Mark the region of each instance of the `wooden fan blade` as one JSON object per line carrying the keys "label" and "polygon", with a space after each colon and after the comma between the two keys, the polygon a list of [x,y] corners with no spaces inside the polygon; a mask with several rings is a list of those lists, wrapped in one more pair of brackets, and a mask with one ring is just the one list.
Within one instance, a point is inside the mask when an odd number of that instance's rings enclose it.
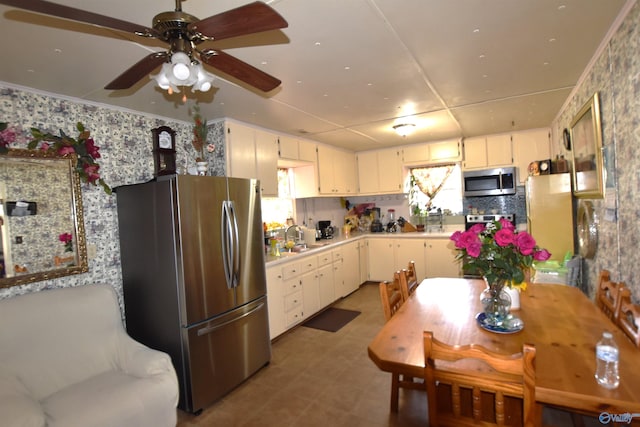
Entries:
{"label": "wooden fan blade", "polygon": [[264,3],[258,1],[210,17],[194,23],[189,26],[190,30],[198,32],[206,36],[217,40],[255,33],[282,28],[286,28],[288,25],[287,21],[272,8]]}
{"label": "wooden fan blade", "polygon": [[153,30],[136,24],[110,17],[54,3],[42,0],[0,0],[0,4],[14,7],[34,12],[62,18],[127,32],[134,33],[138,32],[143,33],[153,33]]}
{"label": "wooden fan blade", "polygon": [[131,87],[141,79],[153,71],[157,67],[165,62],[169,55],[167,52],[156,52],[145,57],[127,70],[106,86],[105,89],[112,90],[127,89]]}
{"label": "wooden fan blade", "polygon": [[281,84],[280,80],[258,69],[247,63],[221,51],[207,50],[200,55],[203,62],[229,75],[254,87],[264,92],[268,92],[276,88]]}

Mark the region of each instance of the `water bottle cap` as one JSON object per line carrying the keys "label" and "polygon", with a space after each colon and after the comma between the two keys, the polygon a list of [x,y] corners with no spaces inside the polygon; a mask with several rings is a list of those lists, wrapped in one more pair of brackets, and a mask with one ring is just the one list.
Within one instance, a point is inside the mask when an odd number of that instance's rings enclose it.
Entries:
{"label": "water bottle cap", "polygon": [[610,332],[603,332],[603,337],[608,338],[612,338],[612,333]]}

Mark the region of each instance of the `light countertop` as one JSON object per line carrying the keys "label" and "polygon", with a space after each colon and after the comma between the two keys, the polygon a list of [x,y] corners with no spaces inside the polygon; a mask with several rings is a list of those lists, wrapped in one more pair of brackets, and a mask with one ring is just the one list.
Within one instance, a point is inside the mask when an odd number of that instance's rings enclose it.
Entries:
{"label": "light countertop", "polygon": [[359,232],[346,235],[340,235],[330,239],[314,241],[310,243],[308,248],[300,252],[296,252],[290,255],[284,251],[279,257],[271,255],[267,253],[264,258],[267,266],[271,266],[291,261],[299,257],[318,254],[325,251],[333,249],[347,243],[367,238],[382,238],[386,239],[390,238],[411,239],[448,239],[454,231],[464,229],[464,225],[460,225],[445,227],[444,231],[414,232],[380,232],[376,233],[368,232],[363,233]]}

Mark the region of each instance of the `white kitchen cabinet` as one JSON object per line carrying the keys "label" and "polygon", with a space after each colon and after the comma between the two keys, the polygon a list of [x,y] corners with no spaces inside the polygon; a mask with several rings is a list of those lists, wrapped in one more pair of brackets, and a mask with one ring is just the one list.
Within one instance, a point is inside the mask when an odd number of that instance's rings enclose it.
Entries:
{"label": "white kitchen cabinet", "polygon": [[513,164],[513,154],[511,134],[499,134],[486,136],[467,138],[464,141],[464,160],[463,165],[464,169],[477,169],[504,166],[509,166]]}
{"label": "white kitchen cabinet", "polygon": [[278,156],[278,143],[276,135],[265,131],[255,130],[256,163],[257,177],[260,181],[261,192],[263,196],[278,196],[277,164]]}
{"label": "white kitchen cabinet", "polygon": [[333,272],[333,267],[332,263],[329,263],[318,267],[317,273],[318,277],[319,289],[319,297],[320,307],[325,307],[333,303],[336,299],[335,294]]}
{"label": "white kitchen cabinet", "polygon": [[455,162],[461,160],[460,140],[456,140],[440,141],[439,142],[415,144],[402,147],[402,163],[405,165],[412,165],[416,166],[421,165],[434,164],[446,162]]}
{"label": "white kitchen cabinet", "polygon": [[267,290],[267,295],[269,323],[270,336],[272,339],[283,333],[286,329],[285,324],[286,323],[284,305],[284,288],[282,274],[282,270],[280,266],[266,268]]}
{"label": "white kitchen cabinet", "polygon": [[226,126],[227,153],[228,175],[232,177],[245,178],[257,178],[255,146],[255,129],[232,122],[228,122]]}
{"label": "white kitchen cabinet", "polygon": [[406,269],[410,261],[415,261],[416,275],[419,281],[425,277],[425,253],[426,239],[403,238],[393,240],[395,247],[396,270]]}
{"label": "white kitchen cabinet", "polygon": [[357,290],[361,282],[360,280],[359,247],[358,242],[351,242],[341,246],[342,257],[341,261],[342,267],[342,280],[336,287],[341,290],[336,296],[344,297]]}
{"label": "white kitchen cabinet", "polygon": [[316,271],[314,271],[301,275],[300,282],[302,287],[303,305],[303,318],[308,318],[319,311],[321,307],[320,302],[320,296],[319,277]]}
{"label": "white kitchen cabinet", "polygon": [[359,261],[360,275],[358,284],[362,284],[368,280],[369,262],[368,239],[359,239],[357,243],[358,243]]}
{"label": "white kitchen cabinet", "polygon": [[358,168],[358,174],[359,194],[366,194],[401,193],[403,188],[402,183],[402,166],[400,150],[396,148],[392,149],[388,149],[364,152],[359,152],[356,157]]}
{"label": "white kitchen cabinet", "polygon": [[316,148],[316,144],[313,142],[299,139],[294,137],[282,135],[278,137],[278,155],[279,159],[316,163],[317,159]]}
{"label": "white kitchen cabinet", "polygon": [[517,175],[519,183],[523,186],[526,181],[528,176],[528,167],[531,162],[539,160],[551,159],[550,129],[546,128],[537,129],[513,133],[513,146],[514,164],[518,169]]}
{"label": "white kitchen cabinet", "polygon": [[271,133],[246,126],[233,122],[228,122],[226,136],[228,175],[234,177],[260,179],[262,194],[266,196],[277,196],[277,165],[278,155],[277,136]]}
{"label": "white kitchen cabinet", "polygon": [[303,140],[298,140],[298,159],[301,161],[317,163],[317,159],[316,144],[315,142]]}
{"label": "white kitchen cabinet", "polygon": [[318,145],[318,163],[319,191],[320,195],[331,195],[335,196],[342,195],[354,195],[356,191],[355,155],[352,153],[336,149],[332,147],[323,145]]}
{"label": "white kitchen cabinet", "polygon": [[278,136],[278,156],[280,159],[297,160],[299,159],[299,151],[298,141],[296,138],[285,136]]}
{"label": "white kitchen cabinet", "polygon": [[461,277],[461,266],[459,262],[455,260],[456,252],[453,241],[448,238],[432,238],[427,239],[425,256],[426,262],[426,273],[423,277]]}
{"label": "white kitchen cabinet", "polygon": [[393,274],[396,267],[395,254],[393,240],[389,238],[370,238],[368,246],[369,250],[369,280],[376,281],[389,281],[393,280]]}
{"label": "white kitchen cabinet", "polygon": [[460,161],[462,157],[461,146],[461,141],[458,139],[452,140],[430,143],[429,145],[430,153],[430,160],[432,163],[445,162]]}

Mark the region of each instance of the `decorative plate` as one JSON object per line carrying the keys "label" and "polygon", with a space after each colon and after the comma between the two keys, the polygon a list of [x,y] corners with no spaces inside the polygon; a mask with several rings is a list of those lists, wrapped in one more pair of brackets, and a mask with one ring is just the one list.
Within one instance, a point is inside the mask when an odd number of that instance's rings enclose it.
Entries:
{"label": "decorative plate", "polygon": [[479,326],[484,329],[491,332],[502,334],[510,334],[518,332],[522,330],[524,326],[522,320],[517,317],[510,315],[506,321],[506,326],[494,326],[487,323],[486,314],[483,312],[481,312],[476,315],[476,320]]}

